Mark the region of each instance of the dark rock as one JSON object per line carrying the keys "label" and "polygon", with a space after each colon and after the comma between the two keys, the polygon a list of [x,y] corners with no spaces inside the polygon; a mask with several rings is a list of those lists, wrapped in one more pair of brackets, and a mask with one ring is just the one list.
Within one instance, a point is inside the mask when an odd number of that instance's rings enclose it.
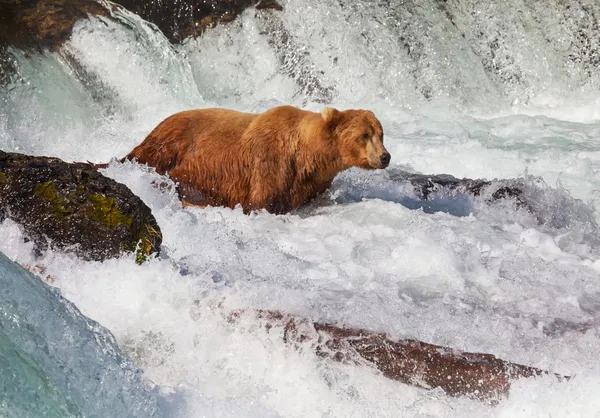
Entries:
{"label": "dark rock", "polygon": [[41,51],[45,50],[56,51],[71,37],[73,26],[78,20],[88,18],[90,15],[112,17],[112,9],[120,5],[157,26],[171,42],[180,42],[188,37],[201,35],[206,29],[219,23],[232,21],[247,8],[283,10],[276,0],[184,0],[162,1],[132,0],[115,0],[116,5],[106,6],[96,0],[0,0],[0,86],[6,86],[18,72],[13,58],[8,51],[8,47],[14,47],[26,51]]}
{"label": "dark rock", "polygon": [[[93,15],[109,16],[111,11],[95,0],[0,0],[0,47],[10,45],[23,49],[42,49],[57,50],[71,35],[73,26],[77,20]],[[232,21],[247,8],[283,10],[276,0],[183,0],[161,1],[133,0],[117,0],[113,2],[118,4],[154,24],[173,42],[180,42],[188,37],[200,35],[204,30],[219,23]]]}
{"label": "dark rock", "polygon": [[275,0],[183,0],[161,1],[133,0],[114,0],[119,4],[157,26],[171,42],[182,42],[186,37],[197,36],[204,32],[207,28],[212,27],[219,23],[232,21],[247,8],[283,10],[282,6]]}
{"label": "dark rock", "polygon": [[[390,179],[394,181],[406,181],[410,182],[419,198],[425,200],[429,199],[433,193],[443,190],[447,192],[468,194],[474,196],[480,196],[486,189],[492,185],[491,181],[480,179],[459,179],[453,176],[446,174],[433,175],[417,174],[397,170],[391,172]],[[486,199],[487,203],[492,203],[501,199],[511,198],[515,200],[518,208],[525,208],[530,209],[528,204],[523,195],[523,189],[518,184],[502,186],[495,191]]]}
{"label": "dark rock", "polygon": [[89,15],[108,15],[108,10],[94,0],[0,0],[0,47],[9,45],[26,50],[31,49],[40,50],[44,49],[55,50],[71,36],[73,25],[77,20],[85,18]]}
{"label": "dark rock", "polygon": [[278,58],[281,66],[280,71],[294,80],[306,98],[305,101],[309,100],[314,102],[327,104],[332,102],[336,93],[334,87],[326,85],[319,79],[321,75],[308,52],[306,45],[299,44],[291,35],[284,25],[280,18],[272,13],[265,13],[261,15],[260,23],[261,22],[260,30],[263,35],[266,35],[267,41]]}
{"label": "dark rock", "polygon": [[6,47],[0,45],[0,87],[4,86],[8,84],[12,81],[13,77],[18,71],[17,65],[15,60],[11,53],[6,50]]}
{"label": "dark rock", "polygon": [[544,335],[552,337],[560,337],[569,332],[574,332],[584,334],[591,330],[596,329],[600,327],[600,320],[596,319],[591,321],[579,322],[568,321],[560,318],[557,318],[547,324],[542,324],[542,330]]}
{"label": "dark rock", "polygon": [[22,225],[28,237],[34,241],[38,251],[44,251],[48,246],[67,251],[72,251],[82,258],[89,260],[103,260],[118,256],[124,252],[136,252],[139,264],[152,253],[158,252],[162,239],[162,234],[150,209],[125,186],[99,173],[92,165],[83,163],[68,163],[56,158],[28,156],[0,151],[0,220],[7,217]]}

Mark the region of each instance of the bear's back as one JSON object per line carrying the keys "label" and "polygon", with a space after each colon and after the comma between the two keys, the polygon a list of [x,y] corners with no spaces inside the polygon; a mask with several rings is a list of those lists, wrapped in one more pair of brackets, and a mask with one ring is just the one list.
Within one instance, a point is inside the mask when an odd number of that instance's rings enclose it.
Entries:
{"label": "bear's back", "polygon": [[183,111],[169,117],[159,124],[126,158],[136,158],[138,162],[155,167],[160,174],[167,174],[178,183],[181,198],[188,203],[202,205],[210,204],[233,207],[239,203],[247,210],[265,208],[274,213],[283,213],[291,210],[328,187],[338,169],[335,156],[337,152],[328,137],[329,133],[322,114],[306,111],[290,106],[280,106],[258,114],[246,113],[225,109],[202,109]]}
{"label": "bear's back", "polygon": [[147,164],[155,168],[159,173],[164,174],[189,159],[202,160],[209,158],[217,158],[226,156],[241,138],[244,132],[257,115],[225,109],[211,108],[209,109],[197,109],[180,112],[172,115],[163,120],[144,140],[127,155],[126,159],[136,159],[138,163]]}
{"label": "bear's back", "polygon": [[204,138],[212,140],[216,137],[221,137],[223,141],[234,143],[241,138],[243,134],[248,127],[259,115],[257,114],[240,112],[228,109],[223,109],[214,108],[210,109],[201,109],[186,111],[180,113],[181,118],[188,121],[191,136],[199,140]]}

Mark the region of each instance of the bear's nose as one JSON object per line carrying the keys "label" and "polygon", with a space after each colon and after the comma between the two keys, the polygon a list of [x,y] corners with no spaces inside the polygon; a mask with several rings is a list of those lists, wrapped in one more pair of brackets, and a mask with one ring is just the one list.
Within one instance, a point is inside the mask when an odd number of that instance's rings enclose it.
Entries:
{"label": "bear's nose", "polygon": [[387,152],[385,152],[380,156],[380,160],[383,165],[388,165],[390,161],[391,157],[391,155]]}

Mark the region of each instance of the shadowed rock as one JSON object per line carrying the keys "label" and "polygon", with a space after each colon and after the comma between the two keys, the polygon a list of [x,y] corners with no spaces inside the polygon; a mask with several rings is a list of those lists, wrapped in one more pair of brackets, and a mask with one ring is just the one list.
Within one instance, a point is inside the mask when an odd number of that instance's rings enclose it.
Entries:
{"label": "shadowed rock", "polygon": [[[307,319],[289,315],[276,311],[259,310],[250,312],[237,311],[231,314],[229,318],[234,321],[242,315],[249,313],[264,322],[267,329],[277,326],[284,327],[283,341],[297,345],[303,343],[311,344],[317,355],[344,363],[372,365],[386,377],[413,386],[428,389],[440,388],[448,395],[456,397],[466,397],[494,403],[499,399],[508,395],[512,380],[552,374],[543,370],[502,360],[489,354],[463,352],[449,348],[412,340],[393,341],[385,334],[370,331],[314,322]],[[570,377],[554,375],[559,381]]]}
{"label": "shadowed rock", "polygon": [[220,23],[229,22],[233,20],[247,8],[283,10],[282,6],[275,0],[183,0],[161,1],[131,0],[116,0],[115,2],[137,14],[145,20],[155,24],[171,42],[180,42],[191,36],[198,36],[208,28]]}
{"label": "shadowed rock", "polygon": [[76,253],[79,257],[89,260],[103,260],[118,256],[124,252],[136,252],[139,264],[152,253],[158,252],[162,239],[162,234],[150,209],[125,186],[101,174],[89,164],[79,163],[70,164],[55,158],[28,156],[0,151],[0,220],[7,217],[22,225],[27,236],[35,242],[37,251],[44,251],[48,246]]}
{"label": "shadowed rock", "polygon": [[73,26],[75,22],[90,15],[107,15],[109,11],[94,0],[0,0],[0,46],[9,45],[22,49],[44,49],[55,50],[71,36]]}
{"label": "shadowed rock", "polygon": [[[393,171],[390,175],[390,179],[394,181],[406,181],[410,182],[419,198],[426,200],[434,193],[442,188],[448,191],[458,193],[465,193],[474,196],[480,196],[484,190],[493,183],[482,179],[459,179],[453,176],[446,174],[433,175],[417,174],[400,171]],[[523,196],[523,190],[517,186],[503,186],[497,189],[487,200],[489,204],[500,199],[509,198],[515,199],[517,203],[517,207],[529,207]]]}
{"label": "shadowed rock", "polygon": [[[109,16],[111,12],[95,0],[0,0],[0,47],[9,45],[22,49],[40,49],[57,50],[71,35],[73,26],[77,20],[85,18],[89,15]],[[117,0],[113,2],[119,4],[148,21],[155,24],[171,42],[180,42],[187,37],[200,35],[204,30],[221,22],[228,22],[233,20],[248,7],[255,7],[259,9],[282,9],[276,0],[184,0],[162,1],[132,0]]]}
{"label": "shadowed rock", "polygon": [[447,174],[428,175],[411,173],[393,167],[378,173],[367,173],[359,177],[339,176],[334,180],[330,192],[321,195],[296,212],[301,216],[310,216],[322,207],[337,204],[357,203],[367,199],[377,199],[400,204],[410,209],[419,209],[427,213],[443,212],[456,216],[469,216],[474,210],[475,201],[491,205],[509,200],[517,209],[524,209],[538,218],[539,224],[566,225],[559,219],[548,219],[549,215],[559,217],[560,211],[549,211],[547,207],[548,200],[565,200],[564,204],[585,210],[565,193],[559,196],[556,192],[540,187],[535,187],[533,178],[496,179],[492,181],[481,179],[457,178]]}
{"label": "shadowed rock", "polygon": [[272,13],[264,13],[259,15],[260,29],[261,33],[266,36],[267,41],[277,56],[281,66],[280,71],[294,80],[305,97],[305,102],[309,100],[314,102],[327,104],[332,102],[336,93],[334,88],[323,83],[320,78],[321,74],[311,57],[305,45],[298,44],[293,38],[279,17]]}
{"label": "shadowed rock", "polygon": [[560,337],[569,332],[574,332],[584,334],[591,330],[600,328],[600,320],[598,319],[582,322],[577,322],[565,320],[560,318],[557,318],[549,323],[542,326],[542,330],[545,335],[552,337]]}
{"label": "shadowed rock", "polygon": [[[559,188],[549,188],[542,179],[530,176],[508,179],[497,179],[490,181],[479,179],[459,179],[446,174],[434,175],[414,174],[391,169],[388,177],[393,181],[410,183],[416,196],[421,202],[433,207],[433,203],[439,207],[442,202],[460,201],[466,195],[477,197],[479,201],[490,205],[504,201],[512,201],[517,209],[521,209],[527,211],[537,220],[538,224],[558,229],[564,228],[581,227],[593,242],[597,242],[600,231],[595,219],[594,209],[581,200],[574,198],[567,192]],[[470,210],[461,213],[450,213],[460,216],[468,215]]]}
{"label": "shadowed rock", "polygon": [[10,83],[12,80],[13,75],[17,73],[17,65],[14,58],[11,53],[8,52],[4,46],[0,45],[0,87],[4,86]]}

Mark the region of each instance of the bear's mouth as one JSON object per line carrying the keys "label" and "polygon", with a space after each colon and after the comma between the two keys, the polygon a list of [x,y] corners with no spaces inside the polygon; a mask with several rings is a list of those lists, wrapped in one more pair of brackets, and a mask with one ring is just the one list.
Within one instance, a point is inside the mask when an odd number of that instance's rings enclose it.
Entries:
{"label": "bear's mouth", "polygon": [[363,164],[363,168],[371,170],[380,169],[384,169],[388,167],[389,165],[389,163],[383,163],[379,161],[378,161],[375,163],[367,161],[367,162]]}
{"label": "bear's mouth", "polygon": [[360,165],[361,168],[368,170],[373,170],[382,168],[383,167],[379,167],[374,164],[371,163],[367,160]]}

